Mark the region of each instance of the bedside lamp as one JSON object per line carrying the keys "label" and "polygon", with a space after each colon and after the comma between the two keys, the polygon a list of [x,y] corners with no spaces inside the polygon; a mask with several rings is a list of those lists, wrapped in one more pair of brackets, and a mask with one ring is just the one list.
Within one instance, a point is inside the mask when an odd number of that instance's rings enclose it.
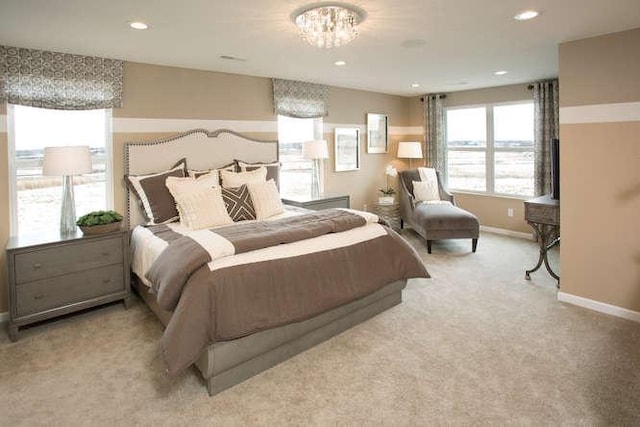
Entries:
{"label": "bedside lamp", "polygon": [[322,159],[328,158],[328,148],[326,140],[317,140],[311,141],[304,142],[302,152],[303,158],[315,161],[314,162],[311,188],[312,196],[314,198],[319,196],[319,172]]}
{"label": "bedside lamp", "polygon": [[397,156],[399,158],[409,158],[409,169],[412,169],[411,163],[411,159],[419,159],[423,158],[422,151],[421,142],[399,142]]}
{"label": "bedside lamp", "polygon": [[60,236],[69,236],[75,234],[76,230],[75,217],[75,205],[72,176],[75,175],[90,173],[92,170],[91,154],[88,146],[65,146],[61,147],[45,147],[42,174],[46,176],[63,176],[62,191],[62,199],[60,223]]}

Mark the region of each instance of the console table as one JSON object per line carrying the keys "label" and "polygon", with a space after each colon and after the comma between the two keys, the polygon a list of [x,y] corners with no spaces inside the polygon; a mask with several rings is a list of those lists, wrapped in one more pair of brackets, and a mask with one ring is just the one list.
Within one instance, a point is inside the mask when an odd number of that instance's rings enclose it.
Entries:
{"label": "console table", "polygon": [[525,278],[530,281],[530,274],[538,270],[544,262],[544,264],[549,274],[557,280],[559,285],[560,277],[554,272],[549,264],[548,257],[548,251],[553,247],[560,243],[560,205],[559,200],[554,199],[549,195],[545,195],[525,201],[525,219],[534,230],[536,235],[539,246],[539,258],[535,267],[525,272]]}

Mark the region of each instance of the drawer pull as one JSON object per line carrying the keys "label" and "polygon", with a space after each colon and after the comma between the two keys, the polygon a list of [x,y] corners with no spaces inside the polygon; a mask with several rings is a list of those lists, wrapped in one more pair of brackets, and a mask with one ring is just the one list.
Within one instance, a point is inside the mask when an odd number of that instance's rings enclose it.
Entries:
{"label": "drawer pull", "polygon": [[41,295],[35,295],[34,298],[35,300],[39,300],[43,298],[45,296]]}
{"label": "drawer pull", "polygon": [[31,266],[35,269],[38,269],[42,267],[42,264],[40,263],[35,263]]}
{"label": "drawer pull", "polygon": [[110,278],[106,278],[101,281],[105,284],[110,283],[111,281],[111,279]]}
{"label": "drawer pull", "polygon": [[104,256],[109,256],[110,254],[110,252],[108,251],[103,251],[102,254]]}

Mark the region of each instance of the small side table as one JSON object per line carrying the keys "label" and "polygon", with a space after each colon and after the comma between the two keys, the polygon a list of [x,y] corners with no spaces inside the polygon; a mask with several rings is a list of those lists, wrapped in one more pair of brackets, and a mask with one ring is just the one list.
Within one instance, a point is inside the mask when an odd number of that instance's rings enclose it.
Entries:
{"label": "small side table", "polygon": [[539,258],[537,264],[531,269],[525,271],[525,279],[530,281],[530,274],[538,270],[544,264],[549,274],[558,281],[558,288],[560,278],[552,269],[549,263],[548,256],[548,251],[553,247],[560,244],[560,204],[559,200],[552,199],[550,195],[546,195],[528,200],[524,202],[525,208],[525,219],[534,230],[536,235],[539,246]]}
{"label": "small side table", "polygon": [[376,202],[374,204],[374,213],[380,218],[384,220],[388,223],[390,227],[396,231],[400,230],[400,206],[398,203],[390,204],[383,204]]}

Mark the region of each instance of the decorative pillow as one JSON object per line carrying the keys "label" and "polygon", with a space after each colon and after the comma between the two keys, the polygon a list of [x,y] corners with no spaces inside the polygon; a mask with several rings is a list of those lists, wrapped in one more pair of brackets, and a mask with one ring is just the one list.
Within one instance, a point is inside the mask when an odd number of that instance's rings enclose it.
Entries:
{"label": "decorative pillow", "polygon": [[179,161],[169,170],[151,174],[133,176],[129,175],[125,176],[125,181],[127,185],[136,197],[149,224],[156,224],[174,222],[179,218],[174,199],[165,184],[167,177],[185,177],[186,173],[186,158]]}
{"label": "decorative pillow", "polygon": [[235,173],[223,170],[221,171],[222,181],[222,186],[226,188],[234,188],[254,182],[266,182],[267,169],[264,167],[260,167],[252,171]]}
{"label": "decorative pillow", "polygon": [[220,187],[211,187],[196,191],[188,192],[177,195],[176,199],[180,212],[180,216],[182,224],[191,229],[195,230],[233,223],[228,213],[223,202]]}
{"label": "decorative pillow", "polygon": [[220,167],[218,168],[206,170],[194,170],[190,169],[188,170],[188,174],[190,177],[197,178],[202,175],[215,171],[218,171],[218,173],[223,170],[226,170],[231,172],[235,172],[239,169],[237,169],[235,161],[234,162]]}
{"label": "decorative pillow", "polygon": [[215,187],[219,187],[219,178],[217,169],[208,173],[200,175],[198,178],[188,177],[181,178],[177,177],[168,177],[165,184],[174,198],[175,198],[179,195]]}
{"label": "decorative pillow", "polygon": [[429,181],[412,181],[413,185],[413,190],[414,196],[417,201],[433,201],[440,200],[439,191],[437,184],[437,182]]}
{"label": "decorative pillow", "polygon": [[263,183],[251,183],[247,184],[248,189],[255,208],[257,219],[262,220],[284,212],[278,189],[273,179]]}
{"label": "decorative pillow", "polygon": [[267,170],[266,180],[274,179],[276,186],[279,182],[279,173],[281,165],[279,161],[270,162],[266,163],[258,162],[251,163],[236,159],[235,161],[238,167],[238,170],[242,172],[252,171],[261,167],[265,167]]}
{"label": "decorative pillow", "polygon": [[252,220],[256,219],[256,213],[247,185],[243,185],[233,188],[222,188],[222,198],[227,211],[233,221]]}

